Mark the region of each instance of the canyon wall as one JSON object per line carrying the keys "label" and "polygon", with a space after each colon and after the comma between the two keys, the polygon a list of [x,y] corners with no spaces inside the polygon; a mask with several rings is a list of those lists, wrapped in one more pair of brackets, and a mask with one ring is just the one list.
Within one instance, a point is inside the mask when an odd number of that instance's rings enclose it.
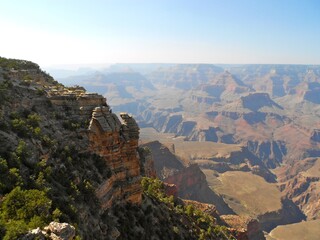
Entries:
{"label": "canyon wall", "polygon": [[107,208],[111,206],[114,201],[124,200],[134,203],[141,203],[142,195],[142,189],[140,183],[141,177],[139,156],[137,151],[139,135],[139,128],[134,119],[125,113],[120,115],[124,122],[122,125],[120,121],[116,115],[111,112],[108,106],[101,106],[94,109],[89,127],[88,138],[89,136],[89,149],[105,159],[110,167],[113,174],[111,178],[102,183],[96,191],[97,196],[101,203],[103,209]]}

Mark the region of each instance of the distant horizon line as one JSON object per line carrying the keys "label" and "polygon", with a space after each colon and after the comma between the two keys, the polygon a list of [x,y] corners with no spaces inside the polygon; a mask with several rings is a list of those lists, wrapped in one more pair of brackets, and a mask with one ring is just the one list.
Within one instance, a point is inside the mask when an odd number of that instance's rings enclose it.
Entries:
{"label": "distant horizon line", "polygon": [[203,63],[192,62],[188,63],[174,62],[115,62],[113,63],[69,63],[63,64],[65,63],[51,64],[43,64],[42,67],[46,67],[51,68],[56,67],[71,66],[69,67],[84,66],[102,66],[123,65],[221,65],[264,65],[268,66],[273,65],[281,65],[302,66],[320,66],[320,63],[317,64],[313,63],[207,63],[201,62]]}

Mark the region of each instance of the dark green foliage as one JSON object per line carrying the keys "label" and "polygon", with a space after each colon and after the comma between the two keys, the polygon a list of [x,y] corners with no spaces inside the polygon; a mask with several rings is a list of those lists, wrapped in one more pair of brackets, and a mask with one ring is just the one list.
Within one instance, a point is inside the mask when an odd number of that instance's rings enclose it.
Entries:
{"label": "dark green foliage", "polygon": [[29,134],[29,130],[27,126],[26,127],[26,122],[22,119],[13,119],[11,122],[11,126],[14,131],[21,137],[27,137]]}
{"label": "dark green foliage", "polygon": [[0,221],[6,229],[4,239],[16,239],[20,235],[24,233],[29,229],[38,227],[42,227],[49,223],[52,218],[51,213],[51,200],[47,197],[45,192],[33,189],[34,190],[23,190],[19,187],[15,187],[10,193],[6,195],[2,203],[1,204]]}
{"label": "dark green foliage", "polygon": [[164,186],[163,182],[156,178],[151,178],[143,177],[141,183],[144,192],[150,196],[155,198],[162,202],[163,202],[171,206],[175,205],[174,204],[173,200],[173,196],[167,196],[164,191]]}
{"label": "dark green foliage", "polygon": [[25,142],[22,140],[20,140],[15,152],[20,162],[25,162],[30,155],[30,153],[27,146],[26,142]]}
{"label": "dark green foliage", "polygon": [[35,128],[35,127],[39,127],[39,124],[41,120],[41,117],[36,113],[32,113],[34,114],[29,114],[27,117],[27,123],[31,126]]}
{"label": "dark green foliage", "polygon": [[9,192],[16,186],[22,185],[23,181],[17,168],[9,168],[8,164],[6,160],[0,157],[0,195],[3,194],[5,194]]}
{"label": "dark green foliage", "polygon": [[11,115],[11,126],[12,130],[18,134],[18,136],[24,138],[33,136],[39,138],[41,134],[41,130],[39,127],[39,125],[41,121],[41,116],[36,113],[32,113],[29,111],[25,111],[20,113],[14,112]]}

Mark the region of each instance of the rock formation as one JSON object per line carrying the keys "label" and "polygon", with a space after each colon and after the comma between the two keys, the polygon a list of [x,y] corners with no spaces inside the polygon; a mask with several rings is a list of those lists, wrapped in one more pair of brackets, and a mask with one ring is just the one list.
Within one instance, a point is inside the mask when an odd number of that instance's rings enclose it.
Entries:
{"label": "rock formation", "polygon": [[179,171],[183,169],[184,167],[179,158],[175,155],[165,146],[158,141],[153,141],[140,146],[147,148],[151,151],[154,162],[155,169],[158,177],[161,181],[162,180]]}
{"label": "rock formation", "polygon": [[52,222],[42,230],[40,228],[34,229],[30,231],[24,236],[19,239],[24,240],[32,240],[36,239],[41,240],[49,239],[52,240],[70,240],[74,239],[75,235],[75,228],[71,225],[67,223],[64,223]]}
{"label": "rock formation", "polygon": [[171,184],[175,184],[177,188],[178,192],[178,196],[184,199],[194,200],[200,202],[214,204],[220,214],[232,214],[233,212],[220,196],[211,190],[208,185],[205,174],[202,172],[197,164],[193,164],[188,167],[162,180],[166,183]]}
{"label": "rock formation", "polygon": [[101,106],[95,108],[92,114],[92,118],[89,127],[88,135],[90,143],[89,149],[102,157],[103,157],[110,167],[113,174],[110,178],[100,185],[96,191],[97,196],[101,202],[103,209],[110,207],[114,201],[124,200],[134,203],[141,203],[142,191],[140,184],[141,177],[139,156],[137,151],[139,135],[139,128],[134,119],[127,114],[123,113],[120,115],[124,122],[123,125],[116,115],[111,112],[108,106]]}
{"label": "rock formation", "polygon": [[235,215],[222,215],[221,218],[224,222],[237,231],[236,238],[239,240],[258,240],[265,239],[263,235],[263,233],[260,227],[258,220],[249,218],[250,217],[242,217]]}
{"label": "rock formation", "polygon": [[251,110],[252,111],[257,111],[262,108],[265,107],[273,107],[282,109],[281,108],[281,107],[270,98],[269,94],[265,93],[252,93],[240,98],[242,104],[244,108],[247,108]]}

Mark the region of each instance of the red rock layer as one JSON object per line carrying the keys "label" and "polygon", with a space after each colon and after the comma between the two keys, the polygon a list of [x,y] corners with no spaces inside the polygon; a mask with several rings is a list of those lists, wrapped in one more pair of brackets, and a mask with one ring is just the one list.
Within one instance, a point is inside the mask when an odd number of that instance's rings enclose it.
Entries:
{"label": "red rock layer", "polygon": [[111,206],[114,201],[129,201],[133,203],[141,203],[142,197],[142,189],[140,183],[141,178],[140,169],[140,163],[139,156],[137,151],[139,135],[139,128],[134,119],[130,116],[126,114],[121,114],[124,124],[121,123],[116,115],[111,112],[108,106],[102,106],[94,109],[90,123],[88,136],[90,144],[89,145],[89,149],[105,159],[112,172],[112,176],[100,185],[96,191],[96,194],[101,203],[102,208],[105,209]]}

